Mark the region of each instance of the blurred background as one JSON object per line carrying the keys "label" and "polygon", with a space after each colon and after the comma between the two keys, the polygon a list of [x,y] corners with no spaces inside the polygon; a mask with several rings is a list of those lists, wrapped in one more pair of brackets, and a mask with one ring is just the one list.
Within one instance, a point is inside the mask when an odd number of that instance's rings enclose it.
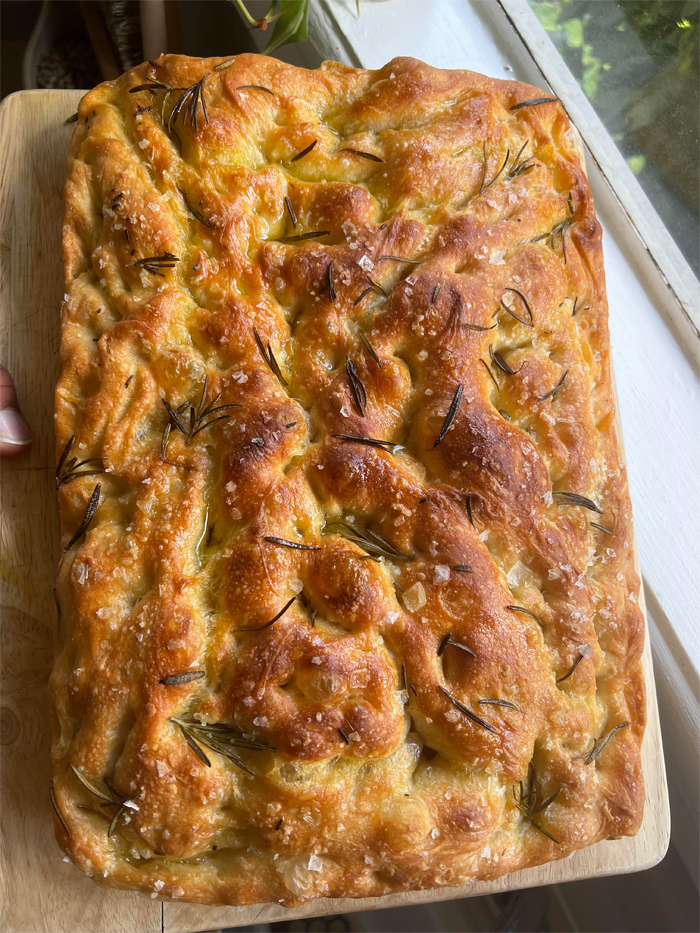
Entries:
{"label": "blurred background", "polygon": [[[530,5],[696,273],[700,270],[699,68],[700,2],[691,0],[530,0]],[[252,26],[271,10],[266,0],[17,0],[0,0],[0,95],[33,88],[89,88],[163,52],[179,52],[200,57],[258,51],[272,44],[274,55],[300,66],[316,67],[322,59],[306,36],[307,5],[325,0],[295,0],[300,15],[284,33],[272,19],[265,31]],[[484,897],[244,928],[263,931],[606,931],[683,933],[699,930],[696,827],[678,826],[673,829],[687,832],[680,853],[673,841],[665,859],[651,871]],[[661,706],[662,727],[667,737],[674,729]],[[371,19],[373,3],[363,0],[361,15]],[[672,817],[674,809],[673,778],[670,774]],[[693,768],[695,748],[688,754]]]}

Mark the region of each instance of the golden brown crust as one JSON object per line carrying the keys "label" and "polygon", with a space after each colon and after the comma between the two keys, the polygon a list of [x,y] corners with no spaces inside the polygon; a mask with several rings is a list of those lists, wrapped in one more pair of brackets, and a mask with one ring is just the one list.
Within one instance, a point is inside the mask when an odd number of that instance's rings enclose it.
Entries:
{"label": "golden brown crust", "polygon": [[[268,58],[243,54],[217,72],[219,62],[166,55],[90,92],[81,102],[65,188],[64,255],[66,282],[55,418],[59,453],[74,435],[59,491],[64,548],[57,585],[62,633],[52,680],[53,775],[58,843],[83,870],[110,884],[183,900],[242,905],[273,900],[289,906],[319,896],[370,896],[499,875],[566,855],[598,840],[637,832],[645,798],[639,760],[646,711],[641,661],[643,639],[627,483],[615,434],[601,232],[566,114],[558,102],[512,107],[544,95],[536,88],[398,58],[375,73],[329,63],[307,72]],[[99,503],[86,533],[70,546],[99,482]],[[362,436],[404,445],[389,450],[335,436]],[[264,746],[218,753],[230,736]],[[182,93],[205,77],[206,116],[196,92]],[[600,514],[558,492],[592,499]],[[227,725],[227,733],[200,732],[206,723]],[[328,235],[288,242],[286,238],[320,230]]]}

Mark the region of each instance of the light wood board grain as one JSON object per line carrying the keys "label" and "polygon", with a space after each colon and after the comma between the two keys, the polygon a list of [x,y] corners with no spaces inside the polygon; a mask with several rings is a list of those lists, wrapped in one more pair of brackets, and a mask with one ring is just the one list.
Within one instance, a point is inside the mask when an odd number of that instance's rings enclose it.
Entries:
{"label": "light wood board grain", "polygon": [[14,373],[22,406],[37,438],[31,452],[2,463],[2,552],[0,638],[0,729],[0,803],[2,810],[0,845],[0,928],[7,933],[93,933],[159,933],[183,933],[278,920],[442,900],[646,869],[659,862],[667,849],[670,831],[668,801],[649,642],[644,655],[648,695],[648,726],[642,751],[647,803],[642,828],[636,837],[597,844],[562,860],[506,876],[494,882],[474,882],[457,887],[367,899],[324,899],[290,911],[273,904],[238,909],[164,903],[96,886],[73,866],[63,863],[53,837],[49,798],[49,742],[47,680],[52,661],[52,635],[56,617],[52,593],[58,547],[58,526],[54,487],[53,388],[56,379],[60,305],[63,290],[60,239],[62,189],[67,149],[72,129],[64,121],[76,109],[81,91],[27,91],[7,97],[0,109],[0,360]]}

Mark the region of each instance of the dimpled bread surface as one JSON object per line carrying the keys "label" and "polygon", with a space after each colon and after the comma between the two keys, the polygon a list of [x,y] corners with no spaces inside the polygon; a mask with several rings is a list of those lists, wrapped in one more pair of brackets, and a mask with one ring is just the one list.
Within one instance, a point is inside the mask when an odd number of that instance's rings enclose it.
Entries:
{"label": "dimpled bread surface", "polygon": [[60,846],[80,868],[102,883],[163,897],[213,904],[300,903],[317,897],[365,897],[485,879],[566,856],[597,841],[636,833],[645,797],[639,759],[646,713],[641,658],[644,635],[626,474],[616,436],[601,234],[575,137],[562,105],[538,88],[400,58],[374,72],[327,62],[313,72],[254,54],[227,60],[163,56],[91,91],[81,100],[66,176],[63,242],[66,283],[56,404],[62,549],[57,586],[59,626],[51,685],[55,827]]}

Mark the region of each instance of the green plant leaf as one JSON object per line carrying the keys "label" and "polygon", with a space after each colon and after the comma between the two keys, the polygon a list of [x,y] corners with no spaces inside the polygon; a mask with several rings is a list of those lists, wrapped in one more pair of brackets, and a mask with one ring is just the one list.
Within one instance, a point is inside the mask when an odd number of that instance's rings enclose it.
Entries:
{"label": "green plant leaf", "polygon": [[644,155],[640,154],[632,156],[626,158],[626,162],[634,174],[637,175],[645,168],[646,160]]}
{"label": "green plant leaf", "polygon": [[554,31],[561,28],[558,20],[561,10],[560,6],[545,2],[533,4],[533,10],[543,28],[547,31]]}
{"label": "green plant leaf", "polygon": [[281,0],[281,14],[275,22],[274,31],[264,50],[264,54],[268,54],[288,43],[305,41],[308,37],[308,30],[307,26],[309,5],[309,0]]}
{"label": "green plant leaf", "polygon": [[575,18],[569,20],[562,24],[562,27],[566,33],[567,43],[570,47],[577,48],[581,48],[583,44],[583,23],[581,19]]}

